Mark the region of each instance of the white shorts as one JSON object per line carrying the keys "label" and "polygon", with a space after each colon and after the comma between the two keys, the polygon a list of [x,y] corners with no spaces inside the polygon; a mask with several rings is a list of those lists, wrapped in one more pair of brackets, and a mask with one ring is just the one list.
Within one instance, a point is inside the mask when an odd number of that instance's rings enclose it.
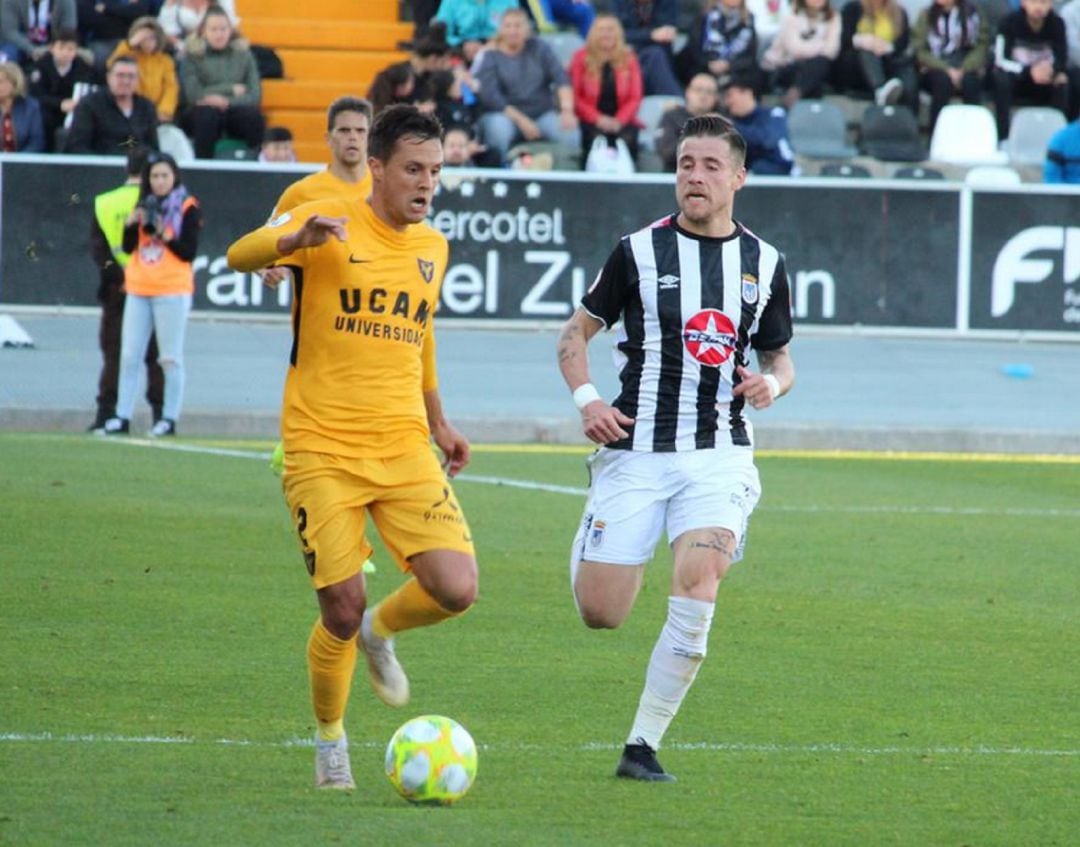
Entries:
{"label": "white shorts", "polygon": [[751,448],[727,448],[665,453],[639,452],[602,448],[589,459],[591,485],[582,521],[575,539],[571,559],[614,564],[639,565],[649,561],[665,528],[670,543],[689,530],[724,528],[733,533],[737,547],[732,561],[741,560],[748,520],[760,497],[760,483]]}

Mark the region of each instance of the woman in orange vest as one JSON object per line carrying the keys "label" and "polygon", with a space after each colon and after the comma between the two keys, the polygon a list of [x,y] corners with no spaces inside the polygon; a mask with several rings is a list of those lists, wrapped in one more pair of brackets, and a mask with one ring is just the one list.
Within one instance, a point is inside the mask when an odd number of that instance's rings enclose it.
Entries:
{"label": "woman in orange vest", "polygon": [[175,435],[184,390],[183,348],[187,318],[190,311],[194,288],[193,261],[196,255],[202,219],[198,203],[184,186],[175,160],[166,154],[152,152],[142,173],[138,203],[125,223],[123,249],[133,255],[125,271],[126,302],[123,321],[116,416],[105,423],[105,435],[128,435],[136,394],[139,370],[152,332],[156,334],[165,382],[162,416],[147,433],[153,437]]}

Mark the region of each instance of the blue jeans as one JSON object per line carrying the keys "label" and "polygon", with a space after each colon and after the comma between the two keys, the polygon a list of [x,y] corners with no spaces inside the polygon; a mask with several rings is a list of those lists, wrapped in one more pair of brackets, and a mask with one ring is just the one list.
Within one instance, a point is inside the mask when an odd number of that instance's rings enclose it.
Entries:
{"label": "blue jeans", "polygon": [[[522,141],[523,137],[514,123],[502,112],[487,112],[480,118],[479,128],[481,140],[491,149],[497,152],[501,161],[505,162],[507,153],[516,142]],[[553,110],[533,119],[541,133],[541,140],[558,143],[576,152],[580,145],[580,129],[575,125],[571,130],[566,130],[561,127],[558,113]]]}
{"label": "blue jeans", "polygon": [[181,409],[184,386],[183,352],[187,319],[192,303],[192,294],[145,297],[128,293],[124,309],[116,413],[118,417],[128,419],[132,417],[138,386],[139,375],[151,333],[156,333],[159,352],[159,362],[164,373],[165,384],[162,417],[177,422]]}

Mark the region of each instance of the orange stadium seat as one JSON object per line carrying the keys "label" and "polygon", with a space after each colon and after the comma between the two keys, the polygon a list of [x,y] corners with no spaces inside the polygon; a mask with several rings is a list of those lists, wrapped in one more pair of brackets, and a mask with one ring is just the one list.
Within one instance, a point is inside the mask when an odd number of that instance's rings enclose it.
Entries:
{"label": "orange stadium seat", "polygon": [[377,73],[389,65],[407,59],[407,54],[397,49],[397,43],[411,37],[412,25],[399,20],[398,0],[327,0],[301,5],[292,0],[236,0],[243,34],[254,43],[273,48],[281,59],[285,78],[264,80],[262,105],[268,124],[286,126],[292,131],[297,154],[301,161],[326,162],[327,154],[324,138],[326,109],[333,99],[348,94],[363,96]]}

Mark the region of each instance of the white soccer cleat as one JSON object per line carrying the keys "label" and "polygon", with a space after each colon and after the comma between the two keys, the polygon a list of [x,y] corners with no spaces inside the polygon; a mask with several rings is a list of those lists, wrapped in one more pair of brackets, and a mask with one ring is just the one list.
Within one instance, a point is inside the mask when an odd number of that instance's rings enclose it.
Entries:
{"label": "white soccer cleat", "polygon": [[319,789],[353,790],[355,786],[351,772],[350,761],[346,735],[334,741],[324,741],[316,738],[315,786]]}
{"label": "white soccer cleat", "polygon": [[363,617],[358,638],[358,643],[366,658],[369,672],[369,678],[374,691],[381,700],[392,707],[403,707],[409,700],[409,685],[407,677],[395,654],[392,638],[384,639],[375,634],[372,628],[372,616],[368,610]]}

